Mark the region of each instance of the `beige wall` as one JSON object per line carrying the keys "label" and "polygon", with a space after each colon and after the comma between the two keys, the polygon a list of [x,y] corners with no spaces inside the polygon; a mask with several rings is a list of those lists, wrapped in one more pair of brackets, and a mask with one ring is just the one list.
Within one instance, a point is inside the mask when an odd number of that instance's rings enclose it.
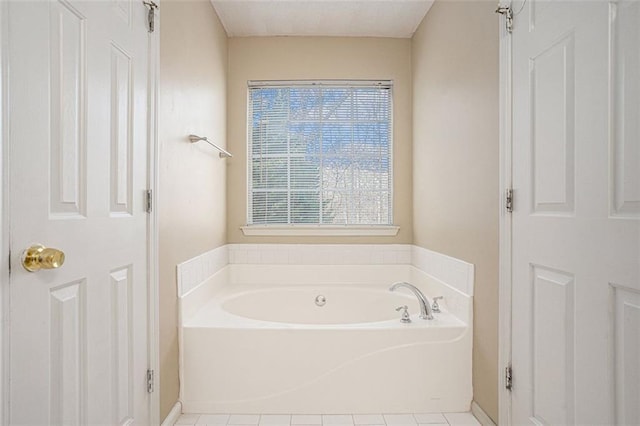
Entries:
{"label": "beige wall", "polygon": [[178,366],[176,264],[226,243],[226,165],[214,149],[203,143],[191,145],[186,138],[190,133],[208,136],[212,140],[225,146],[226,133],[227,37],[209,0],[163,1],[160,34],[160,95],[159,118],[160,160],[159,168],[160,284],[160,392],[161,418],[165,418],[177,400],[179,391]]}
{"label": "beige wall", "polygon": [[[229,38],[228,132],[230,152],[235,156],[229,162],[227,203],[228,209],[227,240],[231,243],[277,242],[286,243],[302,242],[307,243],[410,243],[412,239],[411,112],[411,41],[407,39],[304,37]],[[245,237],[240,229],[246,222],[247,188],[246,151],[247,141],[247,80],[281,80],[285,79],[389,79],[394,81],[394,220],[400,227],[397,237]]]}
{"label": "beige wall", "polygon": [[474,308],[474,333],[473,376],[474,398],[493,420],[497,421],[498,376],[497,371],[498,346],[498,244],[499,191],[498,182],[499,157],[498,130],[498,24],[494,3],[478,1],[436,2],[413,38],[413,96],[414,244],[471,262],[476,265]]}
{"label": "beige wall", "polygon": [[[331,243],[414,243],[476,264],[473,397],[492,418],[497,421],[498,147],[498,27],[493,5],[487,2],[436,2],[412,39],[277,37],[228,39],[208,0],[163,1],[161,35],[160,133],[160,204],[161,418],[165,417],[179,396],[175,264],[226,243],[280,242]],[[394,222],[402,227],[397,237],[244,237],[239,229],[246,221],[246,81],[264,79],[394,79]],[[191,145],[184,138],[191,132],[208,136],[235,154],[232,159],[222,160],[205,144]]]}

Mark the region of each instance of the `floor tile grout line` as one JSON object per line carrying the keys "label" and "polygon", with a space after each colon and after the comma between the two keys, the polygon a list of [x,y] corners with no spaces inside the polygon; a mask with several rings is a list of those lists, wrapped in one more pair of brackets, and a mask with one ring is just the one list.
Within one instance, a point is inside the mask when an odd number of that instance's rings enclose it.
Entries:
{"label": "floor tile grout line", "polygon": [[[443,424],[452,425],[448,417],[442,412],[436,413],[387,413],[383,414],[379,413],[367,414],[272,414],[226,414],[218,413],[214,414],[194,413],[181,414],[181,416],[195,416],[189,423],[180,423],[180,417],[175,424],[181,426],[198,425],[233,426],[315,426],[390,426],[389,422],[385,416],[411,416],[414,422],[406,423],[391,423],[391,426],[427,426],[431,423],[419,423],[416,414],[439,415],[443,418],[444,422],[436,423],[431,424]],[[292,423],[294,416],[318,416],[321,423],[304,424]],[[356,423],[355,416],[382,416],[382,422],[372,424]],[[287,416],[290,421],[281,423],[275,422],[271,425],[267,423],[260,423],[264,416]],[[258,416],[257,423],[253,422],[244,424],[241,422],[235,423],[231,423],[231,416]],[[206,415],[221,416],[227,416],[227,422],[200,423],[201,417]],[[325,422],[325,416],[342,416],[351,418],[351,422],[339,423]],[[460,412],[448,414],[469,414],[475,419],[472,413],[468,412]]]}

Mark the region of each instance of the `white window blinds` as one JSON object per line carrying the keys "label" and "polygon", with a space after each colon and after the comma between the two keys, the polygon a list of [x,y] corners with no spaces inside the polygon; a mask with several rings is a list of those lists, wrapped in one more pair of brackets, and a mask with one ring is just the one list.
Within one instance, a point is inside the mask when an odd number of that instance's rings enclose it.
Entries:
{"label": "white window blinds", "polygon": [[248,224],[392,225],[392,116],[391,82],[354,82],[348,83],[322,82],[308,83],[298,82],[284,83],[252,82],[249,86],[249,148],[248,163],[249,175]]}

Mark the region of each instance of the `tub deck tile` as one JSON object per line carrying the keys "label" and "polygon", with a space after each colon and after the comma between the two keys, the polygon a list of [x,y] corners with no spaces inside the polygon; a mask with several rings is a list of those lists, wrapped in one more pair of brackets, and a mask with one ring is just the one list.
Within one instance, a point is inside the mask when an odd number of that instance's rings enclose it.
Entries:
{"label": "tub deck tile", "polygon": [[196,423],[198,425],[224,426],[228,423],[230,415],[226,414],[201,414]]}
{"label": "tub deck tile", "polygon": [[412,426],[417,425],[417,421],[412,414],[384,414],[385,423],[389,426]]}
{"label": "tub deck tile", "polygon": [[444,415],[446,418],[448,423],[452,426],[481,426],[480,422],[469,412],[463,413],[445,413]]}
{"label": "tub deck tile", "polygon": [[291,415],[285,414],[281,415],[260,415],[259,426],[289,426],[291,423]]}
{"label": "tub deck tile", "polygon": [[260,415],[246,414],[231,414],[227,424],[239,426],[244,425],[259,425]]}
{"label": "tub deck tile", "polygon": [[381,414],[367,414],[365,415],[353,415],[354,424],[359,425],[385,425],[385,420]]}
{"label": "tub deck tile", "polygon": [[330,425],[331,426],[350,426],[354,425],[353,419],[353,415],[322,415],[322,421],[324,426]]}
{"label": "tub deck tile", "polygon": [[177,421],[176,421],[175,425],[195,425],[197,422],[200,416],[197,414],[181,414]]}
{"label": "tub deck tile", "polygon": [[418,424],[447,424],[447,420],[442,414],[438,413],[416,413],[413,415],[416,420]]}
{"label": "tub deck tile", "polygon": [[309,415],[292,415],[291,420],[291,425],[301,426],[305,425],[307,426],[316,425],[322,425],[322,415],[315,415],[311,414]]}
{"label": "tub deck tile", "polygon": [[204,414],[182,414],[175,423],[176,426],[309,426],[481,426],[477,419],[469,412],[459,413],[425,413],[403,414],[358,414],[348,415],[288,414]]}

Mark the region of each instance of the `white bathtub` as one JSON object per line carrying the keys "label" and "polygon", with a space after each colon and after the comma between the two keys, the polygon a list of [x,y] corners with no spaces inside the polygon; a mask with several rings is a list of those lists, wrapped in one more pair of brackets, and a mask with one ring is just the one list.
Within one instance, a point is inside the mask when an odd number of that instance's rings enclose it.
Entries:
{"label": "white bathtub", "polygon": [[[428,277],[410,266],[311,267],[230,265],[181,300],[181,399],[184,412],[205,413],[349,413],[456,412],[468,410],[472,398],[471,379],[471,298]],[[428,297],[444,294],[443,311],[430,322],[418,318],[419,309],[415,297],[404,288],[391,293],[388,289],[393,281],[408,281],[421,288]],[[401,323],[395,308],[407,304],[413,321],[409,324]],[[326,298],[326,305],[319,307],[314,301],[319,294]]]}

